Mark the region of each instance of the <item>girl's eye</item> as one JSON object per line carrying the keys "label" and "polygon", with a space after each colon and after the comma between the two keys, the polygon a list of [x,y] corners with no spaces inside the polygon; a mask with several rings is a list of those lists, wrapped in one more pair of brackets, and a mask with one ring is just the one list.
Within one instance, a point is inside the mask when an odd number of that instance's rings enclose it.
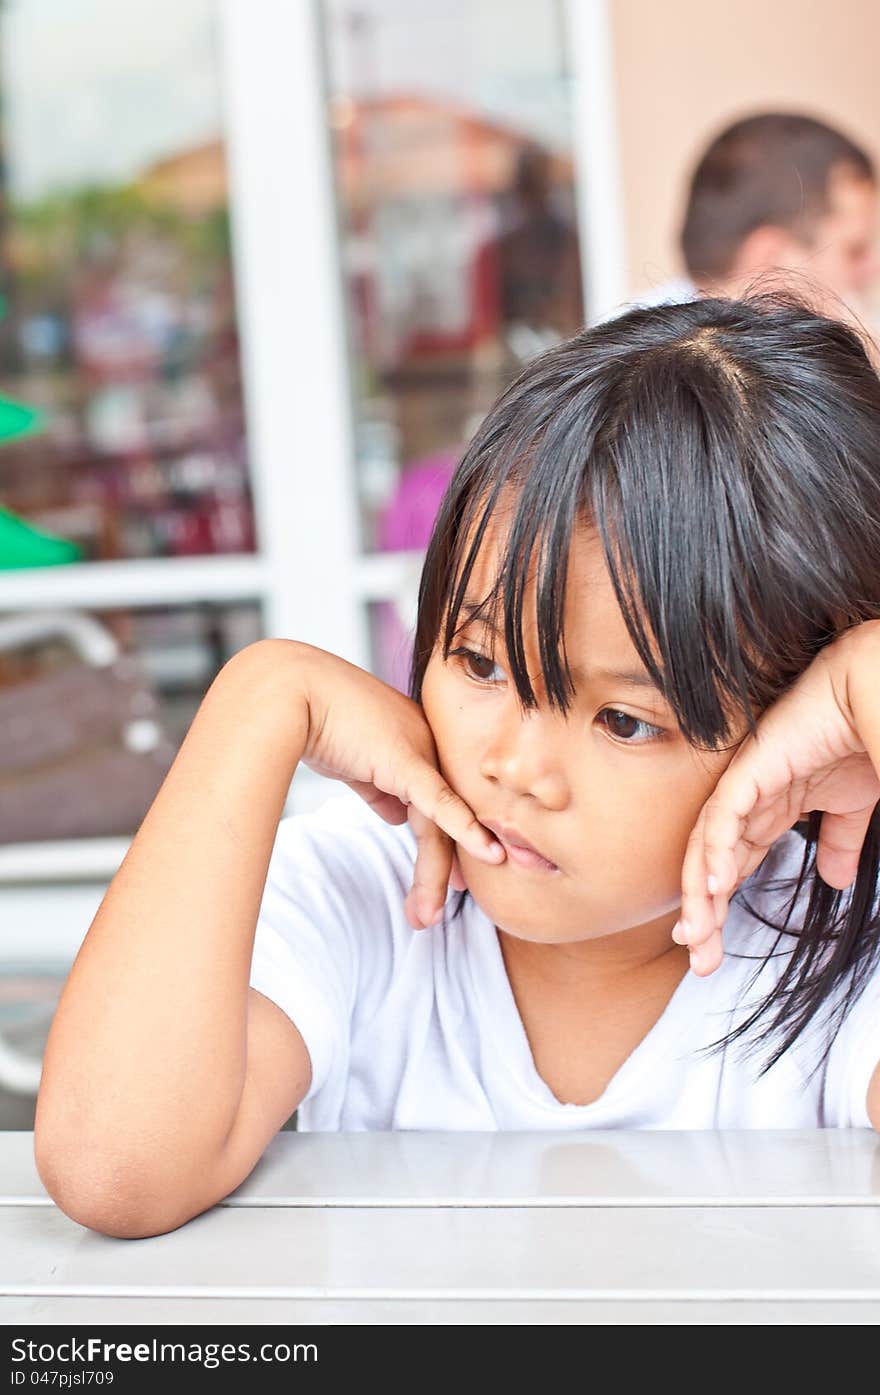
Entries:
{"label": "girl's eye", "polygon": [[[617,709],[605,708],[599,715],[599,720],[608,717],[608,722],[602,721],[609,733],[619,744],[639,745],[665,737],[665,730]],[[498,681],[492,677],[492,669],[498,669],[503,673],[499,665],[489,657],[466,647],[460,647],[449,651],[448,658],[459,658],[468,678],[483,686],[496,686]]]}
{"label": "girl's eye", "polygon": [[[465,647],[460,647],[449,651],[449,657],[460,657],[467,674],[472,680],[487,686],[493,685],[494,681],[491,677],[491,669],[501,667],[488,657]],[[480,665],[489,671],[479,672]]]}
{"label": "girl's eye", "polygon": [[[605,708],[599,715],[599,721],[606,717],[610,720],[601,722],[613,737],[624,744],[644,744],[648,741],[663,737],[665,730],[619,710]],[[643,734],[639,739],[631,739],[640,728]]]}

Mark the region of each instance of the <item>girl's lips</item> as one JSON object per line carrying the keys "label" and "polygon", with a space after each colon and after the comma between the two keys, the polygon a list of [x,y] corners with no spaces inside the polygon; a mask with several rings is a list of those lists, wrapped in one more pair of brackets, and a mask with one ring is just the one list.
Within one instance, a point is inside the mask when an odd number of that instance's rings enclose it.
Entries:
{"label": "girl's lips", "polygon": [[555,872],[559,870],[557,865],[544,858],[532,850],[507,843],[499,838],[503,845],[509,858],[520,865],[531,869]]}
{"label": "girl's lips", "polygon": [[520,865],[531,868],[552,871],[559,870],[558,866],[544,857],[533,848],[512,840],[522,836],[519,831],[483,818],[483,825],[492,832],[505,849],[510,858]]}

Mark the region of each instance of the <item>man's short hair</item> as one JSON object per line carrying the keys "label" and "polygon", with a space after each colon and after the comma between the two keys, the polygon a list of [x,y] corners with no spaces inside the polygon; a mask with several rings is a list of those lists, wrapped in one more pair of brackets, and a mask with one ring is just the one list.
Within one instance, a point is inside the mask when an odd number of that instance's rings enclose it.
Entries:
{"label": "man's short hair", "polygon": [[729,272],[738,249],[750,232],[764,224],[788,228],[806,238],[829,206],[829,176],[839,166],[850,167],[854,177],[874,181],[875,167],[865,151],[842,133],[816,119],[793,113],[763,113],[738,121],[720,133],[702,155],[692,177],[680,241],[686,265],[692,277],[713,278]]}

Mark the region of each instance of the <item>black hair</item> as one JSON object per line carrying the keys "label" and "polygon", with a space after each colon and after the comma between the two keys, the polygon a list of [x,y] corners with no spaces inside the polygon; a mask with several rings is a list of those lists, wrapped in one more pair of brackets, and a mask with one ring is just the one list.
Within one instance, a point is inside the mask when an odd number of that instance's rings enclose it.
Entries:
{"label": "black hair", "polygon": [[[833,638],[863,621],[880,618],[880,381],[855,330],[814,312],[789,292],[638,308],[584,331],[532,360],[496,401],[471,441],[445,493],[429,544],[420,583],[409,692],[420,703],[426,663],[436,648],[448,657],[470,575],[489,521],[497,518],[502,495],[512,501],[497,574],[479,609],[502,615],[506,662],[522,707],[538,705],[525,662],[522,625],[523,594],[536,547],[535,604],[544,693],[550,706],[566,712],[574,687],[564,650],[563,623],[568,555],[574,526],[587,522],[597,529],[618,603],[634,646],[692,745],[719,751],[745,720],[748,730]],[[787,1028],[786,1038],[764,1068],[769,1070],[841,984],[847,987],[841,1021],[878,957],[880,918],[875,904],[880,846],[878,804],[863,842],[855,884],[844,893],[823,883],[814,864],[821,815],[817,810],[794,826],[805,842],[802,868],[781,926],[749,906],[745,896],[759,867],[734,894],[759,920],[779,933],[765,965],[784,934],[797,937],[788,965],[758,1009],[711,1050],[741,1035],[775,1006],[777,1010],[758,1040]],[[802,923],[790,929],[791,912],[804,891],[810,895]],[[452,915],[460,914],[469,893],[461,892]]]}
{"label": "black hair", "polygon": [[808,240],[817,220],[828,211],[830,173],[839,168],[848,168],[857,179],[875,180],[874,166],[867,152],[841,132],[819,120],[800,113],[766,112],[739,120],[718,134],[702,154],[692,175],[680,237],[685,263],[692,277],[706,281],[727,273],[743,240],[759,226],[772,225],[793,229]]}

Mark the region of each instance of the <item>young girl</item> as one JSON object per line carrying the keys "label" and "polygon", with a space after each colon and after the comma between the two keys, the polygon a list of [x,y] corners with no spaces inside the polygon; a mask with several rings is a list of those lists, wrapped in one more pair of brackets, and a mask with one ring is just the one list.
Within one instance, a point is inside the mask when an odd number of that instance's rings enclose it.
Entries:
{"label": "young girl", "polygon": [[[880,978],[876,905],[880,745],[880,384],[854,332],[785,298],[765,297],[638,309],[556,347],[526,367],[485,419],[450,484],[428,550],[420,591],[409,697],[317,646],[273,638],[247,647],[219,673],[95,918],[66,983],[47,1046],[35,1130],[36,1163],[49,1193],[71,1218],[113,1235],[150,1235],[174,1228],[234,1191],[296,1108],[300,1130],[880,1127]],[[342,783],[316,812],[280,819],[298,761]]]}

